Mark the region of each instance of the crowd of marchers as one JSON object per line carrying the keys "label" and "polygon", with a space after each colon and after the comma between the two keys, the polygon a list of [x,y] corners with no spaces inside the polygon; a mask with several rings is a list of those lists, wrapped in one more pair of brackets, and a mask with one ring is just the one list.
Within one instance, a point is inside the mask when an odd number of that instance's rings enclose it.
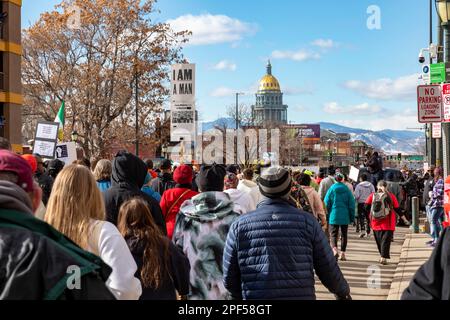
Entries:
{"label": "crowd of marchers", "polygon": [[[382,164],[377,154],[367,158],[367,173],[361,174],[357,181],[350,182],[345,173],[330,166],[325,174],[307,171],[297,172],[277,166],[242,169],[238,166],[182,164],[175,166],[168,160],[164,160],[155,168],[151,160],[144,160],[126,151],[119,151],[112,160],[103,159],[92,165],[86,158],[69,165],[55,159],[45,163],[39,155],[20,155],[13,153],[7,140],[1,139],[0,144],[0,255],[0,299],[171,300],[179,299],[200,300],[256,299],[315,299],[315,275],[338,300],[351,300],[350,287],[339,266],[347,257],[349,226],[354,225],[362,238],[373,236],[379,250],[381,266],[389,263],[391,244],[398,221],[408,222],[408,216],[401,207],[395,184],[384,179]],[[444,185],[441,172],[438,167],[424,179],[426,209],[432,228],[430,245],[436,246],[433,256],[419,271],[404,294],[404,299],[450,299],[447,282],[449,234],[442,227]]]}

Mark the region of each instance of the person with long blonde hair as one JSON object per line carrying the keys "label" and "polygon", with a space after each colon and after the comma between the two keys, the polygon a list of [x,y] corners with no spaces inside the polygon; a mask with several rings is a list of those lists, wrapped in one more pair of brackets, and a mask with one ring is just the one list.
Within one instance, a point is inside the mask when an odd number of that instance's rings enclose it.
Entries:
{"label": "person with long blonde hair", "polygon": [[80,165],[71,165],[64,168],[59,174],[53,186],[52,193],[48,203],[45,221],[69,238],[82,248],[99,256],[107,264],[111,267],[112,272],[106,284],[117,299],[126,300],[137,300],[142,292],[141,282],[134,276],[137,266],[124,239],[114,225],[105,221],[106,215],[102,195],[90,170]]}

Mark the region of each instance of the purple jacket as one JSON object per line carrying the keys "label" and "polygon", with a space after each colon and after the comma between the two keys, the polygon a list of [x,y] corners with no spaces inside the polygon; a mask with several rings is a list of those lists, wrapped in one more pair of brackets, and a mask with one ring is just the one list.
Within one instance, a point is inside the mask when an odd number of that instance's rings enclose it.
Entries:
{"label": "purple jacket", "polygon": [[430,199],[431,208],[438,208],[443,207],[444,203],[444,181],[441,177],[435,184],[433,188],[431,200]]}

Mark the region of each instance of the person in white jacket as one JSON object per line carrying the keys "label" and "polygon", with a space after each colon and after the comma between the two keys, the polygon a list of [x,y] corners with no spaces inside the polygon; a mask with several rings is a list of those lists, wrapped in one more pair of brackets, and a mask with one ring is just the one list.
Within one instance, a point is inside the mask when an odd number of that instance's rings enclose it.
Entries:
{"label": "person in white jacket", "polygon": [[251,208],[250,212],[256,210],[256,206],[261,202],[262,198],[262,196],[258,186],[255,182],[253,182],[254,173],[252,169],[248,168],[243,171],[243,179],[239,181],[239,185],[238,183],[237,189],[246,193],[252,198]]}
{"label": "person in white jacket", "polygon": [[235,211],[241,213],[239,214],[244,214],[256,210],[256,205],[252,197],[247,193],[243,191],[237,189],[239,181],[236,174],[229,172],[228,171],[224,179],[224,193],[228,194],[232,202],[234,203]]}
{"label": "person in white jacket", "polygon": [[368,177],[367,174],[362,174],[360,178],[360,183],[356,186],[354,194],[358,205],[357,210],[358,210],[357,225],[357,232],[361,230],[360,237],[362,238],[370,235],[370,227],[369,212],[366,211],[365,206],[366,201],[371,194],[375,192],[375,189],[372,183],[368,181]]}
{"label": "person in white jacket", "polygon": [[108,287],[117,299],[124,300],[138,300],[143,290],[140,281],[134,276],[137,270],[137,266],[124,239],[114,225],[105,221],[106,215],[102,195],[90,170],[80,165],[70,165],[60,172],[54,183],[44,220],[69,238],[82,248],[98,256],[111,267],[112,271],[106,283]]}

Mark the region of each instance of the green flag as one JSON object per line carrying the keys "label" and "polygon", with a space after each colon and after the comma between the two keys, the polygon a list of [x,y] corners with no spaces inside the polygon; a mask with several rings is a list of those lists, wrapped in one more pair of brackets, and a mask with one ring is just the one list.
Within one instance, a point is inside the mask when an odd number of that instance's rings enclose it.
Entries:
{"label": "green flag", "polygon": [[63,100],[60,108],[56,117],[54,121],[55,122],[60,124],[58,134],[58,139],[63,142],[64,134],[65,115],[65,104],[64,100]]}

